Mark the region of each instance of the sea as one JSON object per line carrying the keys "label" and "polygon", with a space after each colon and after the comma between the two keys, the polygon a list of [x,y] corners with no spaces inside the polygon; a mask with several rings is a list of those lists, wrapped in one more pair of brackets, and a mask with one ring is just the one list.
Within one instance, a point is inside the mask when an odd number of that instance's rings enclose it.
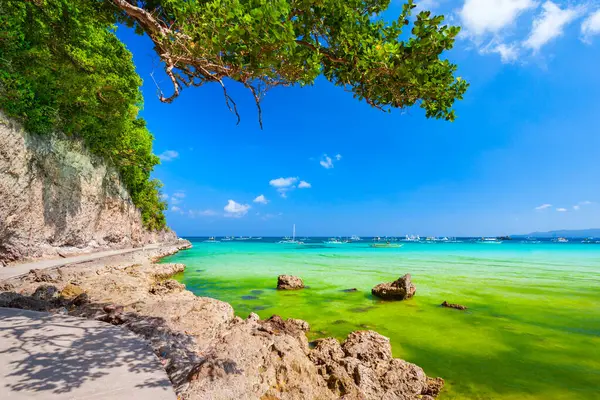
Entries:
{"label": "sea", "polygon": [[[465,238],[459,243],[403,243],[402,248],[370,248],[371,239],[339,245],[324,245],[325,238],[307,238],[304,245],[277,244],[281,237],[208,243],[206,238],[188,238],[194,247],[162,260],[187,264],[187,270],[175,277],[198,296],[206,296],[229,302],[239,316],[245,318],[253,311],[265,319],[274,314],[307,320],[311,327],[309,339],[332,336],[342,340],[351,332],[357,330],[374,330],[390,338],[394,355],[421,366],[429,376],[442,376],[447,383],[440,400],[547,400],[600,399],[600,244],[583,244],[580,239],[558,244],[547,240],[535,243],[512,240],[497,244],[484,244]],[[392,281],[409,272],[417,289],[415,298],[398,302],[383,301],[371,295],[371,288],[379,283]],[[302,277],[307,288],[297,291],[276,291],[277,277],[280,273]],[[440,307],[443,301],[465,305],[469,308],[465,311]]]}

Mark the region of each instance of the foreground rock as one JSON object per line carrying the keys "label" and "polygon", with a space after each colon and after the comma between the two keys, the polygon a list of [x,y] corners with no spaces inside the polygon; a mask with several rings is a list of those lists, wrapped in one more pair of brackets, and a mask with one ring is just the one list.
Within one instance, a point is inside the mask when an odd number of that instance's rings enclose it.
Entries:
{"label": "foreground rock", "polygon": [[337,398],[352,399],[393,399],[402,400],[423,399],[437,396],[443,385],[442,378],[432,379],[428,378],[420,367],[402,360],[393,358],[389,339],[373,331],[359,331],[351,333],[342,344],[332,338],[318,340],[314,349],[309,356]]}
{"label": "foreground rock", "polygon": [[383,283],[376,286],[372,289],[372,294],[386,300],[404,300],[413,297],[416,291],[416,287],[412,283],[410,274],[406,274],[395,281],[390,283]]}
{"label": "foreground rock", "polygon": [[282,290],[296,290],[304,288],[304,284],[301,278],[295,276],[287,275],[278,275],[277,289]]}
{"label": "foreground rock", "polygon": [[447,303],[449,302],[445,301],[440,305],[443,307],[456,309],[461,310],[467,310],[467,307],[459,304]]}
{"label": "foreground rock", "polygon": [[[393,357],[388,339],[372,331],[353,332],[342,344],[332,338],[318,340],[314,349],[310,349],[306,334],[310,327],[305,321],[275,316],[263,321],[254,313],[244,320],[235,316],[231,305],[218,300],[195,296],[169,277],[184,270],[183,264],[153,264],[148,261],[128,258],[128,262],[103,260],[108,266],[93,262],[80,266],[69,266],[50,271],[34,271],[27,276],[4,283],[0,295],[0,306],[64,313],[91,318],[124,327],[147,340],[164,366],[177,393],[182,400],[276,399],[285,400],[324,399],[365,400],[393,399],[406,400],[430,399],[438,394],[443,381],[430,379],[418,366]],[[149,258],[165,252],[158,251]]]}

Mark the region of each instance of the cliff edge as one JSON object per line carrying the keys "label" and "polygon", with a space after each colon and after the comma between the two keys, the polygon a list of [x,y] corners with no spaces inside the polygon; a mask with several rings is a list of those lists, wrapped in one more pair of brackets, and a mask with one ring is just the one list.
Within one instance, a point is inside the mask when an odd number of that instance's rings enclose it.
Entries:
{"label": "cliff edge", "polygon": [[173,231],[150,232],[143,227],[140,213],[133,203],[115,168],[99,157],[90,154],[82,143],[58,133],[47,135],[36,135],[27,133],[16,123],[0,113],[0,263],[48,257],[63,256],[106,249],[138,246],[148,243],[171,241],[177,239]]}

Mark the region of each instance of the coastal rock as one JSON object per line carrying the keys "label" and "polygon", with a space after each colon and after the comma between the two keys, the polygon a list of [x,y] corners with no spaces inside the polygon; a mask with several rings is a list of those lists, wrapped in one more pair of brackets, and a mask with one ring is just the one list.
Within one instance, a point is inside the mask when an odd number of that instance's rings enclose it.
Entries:
{"label": "coastal rock", "polygon": [[185,290],[185,285],[178,282],[172,279],[167,279],[167,280],[159,282],[152,286],[149,290],[151,294],[158,295],[167,295],[171,293]]}
{"label": "coastal rock", "polygon": [[445,301],[440,305],[443,307],[456,309],[461,310],[467,310],[467,307],[459,304],[447,303],[449,302]]}
{"label": "coastal rock", "polygon": [[[438,392],[439,381],[428,379],[419,367],[392,357],[389,340],[373,331],[353,332],[342,345],[334,338],[318,340],[313,350],[309,345],[306,333],[310,328],[307,322],[291,318],[286,320],[276,315],[263,321],[254,313],[245,320],[235,316],[230,304],[215,299],[199,297],[170,281],[167,276],[184,270],[183,264],[150,264],[147,259],[156,253],[140,252],[106,260],[62,267],[53,277],[56,288],[66,288],[70,283],[85,292],[69,302],[53,296],[58,289],[49,289],[27,277],[15,278],[2,287],[11,292],[0,293],[0,306],[45,310],[101,320],[128,329],[148,341],[167,372],[179,397],[188,400],[270,399],[287,400],[319,399],[370,400],[405,400],[430,399]],[[37,292],[36,298],[49,298],[49,301],[35,300],[32,295]],[[166,288],[168,295],[156,295]]]}
{"label": "coastal rock", "polygon": [[35,291],[32,295],[32,299],[40,301],[48,301],[52,300],[57,297],[58,297],[59,293],[57,287],[49,285],[40,285]]}
{"label": "coastal rock", "polygon": [[372,294],[386,300],[404,300],[413,297],[416,291],[415,285],[411,282],[411,278],[410,274],[406,274],[395,281],[390,283],[383,283],[376,286],[372,289]]}
{"label": "coastal rock", "polygon": [[342,344],[332,338],[318,340],[309,356],[317,366],[319,374],[323,377],[336,396],[351,399],[388,399],[411,400],[421,399],[423,395],[434,395],[436,388],[434,384],[439,384],[440,380],[430,380],[420,367],[402,360],[393,358],[389,339],[373,331],[358,331],[350,334]]}
{"label": "coastal rock", "polygon": [[289,275],[278,275],[277,289],[282,290],[295,290],[304,288],[304,284],[301,278],[295,276]]}
{"label": "coastal rock", "polygon": [[0,261],[8,263],[22,260],[48,257],[67,256],[105,249],[129,247],[149,243],[176,241],[176,236],[173,231],[150,232],[143,227],[141,213],[134,205],[116,169],[101,158],[90,154],[82,143],[59,133],[49,133],[44,135],[30,134],[0,112],[0,196]]}

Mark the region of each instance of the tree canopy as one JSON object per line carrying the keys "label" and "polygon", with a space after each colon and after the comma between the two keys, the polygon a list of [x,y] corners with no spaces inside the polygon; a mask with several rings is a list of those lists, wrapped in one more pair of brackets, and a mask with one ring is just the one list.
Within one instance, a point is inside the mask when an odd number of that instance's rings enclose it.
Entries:
{"label": "tree canopy", "polygon": [[321,73],[331,82],[352,92],[355,97],[383,110],[412,106],[418,103],[426,112],[427,117],[454,120],[453,102],[465,94],[468,84],[459,77],[455,77],[456,65],[440,58],[444,51],[451,49],[460,28],[443,24],[444,16],[435,16],[427,11],[420,12],[411,22],[411,13],[416,6],[412,0],[407,0],[398,19],[387,24],[379,15],[389,7],[389,0],[111,0],[122,13],[123,20],[150,37],[172,83],[172,92],[166,96],[160,88],[160,100],[170,103],[184,88],[213,82],[222,84],[226,102],[239,119],[235,103],[228,94],[223,79],[229,78],[246,86],[253,94],[260,111],[260,100],[267,90],[277,86],[310,85]]}
{"label": "tree canopy", "polygon": [[152,40],[172,85],[167,95],[159,88],[160,101],[171,102],[187,87],[215,83],[222,86],[226,104],[239,119],[237,106],[227,91],[227,79],[243,84],[254,95],[262,127],[260,103],[266,91],[277,86],[310,85],[321,74],[334,84],[352,92],[355,97],[382,111],[420,105],[428,117],[454,121],[453,103],[463,96],[469,84],[455,75],[458,66],[442,58],[444,51],[451,49],[460,28],[443,24],[444,18],[425,11],[413,16],[414,0],[407,0],[397,20],[387,22],[381,17],[391,0],[0,0],[0,108],[10,116],[19,119],[28,131],[42,134],[59,130],[77,140],[84,140],[90,150],[116,165],[148,229],[162,229],[165,225],[165,204],[160,197],[160,182],[151,179],[151,172],[159,160],[152,152],[152,136],[139,114],[143,101],[140,90],[141,80],[137,74],[130,53],[114,34],[118,23],[125,23]]}

